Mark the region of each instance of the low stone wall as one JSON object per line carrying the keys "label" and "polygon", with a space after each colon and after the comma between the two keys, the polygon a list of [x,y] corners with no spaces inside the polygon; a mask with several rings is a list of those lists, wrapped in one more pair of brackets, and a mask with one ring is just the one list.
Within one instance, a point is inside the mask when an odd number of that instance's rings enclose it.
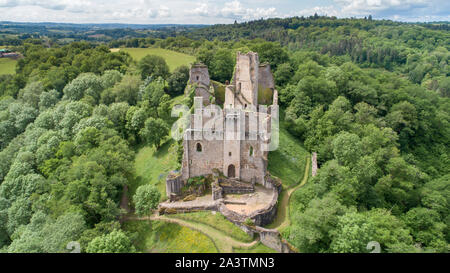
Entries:
{"label": "low stone wall", "polygon": [[169,202],[160,203],[158,207],[158,213],[161,215],[168,214],[187,213],[203,211],[208,211],[206,210],[215,211],[219,211],[219,207],[222,203],[222,200],[217,200],[217,201],[201,204],[194,203],[192,204],[184,204],[174,205],[174,203],[167,203]]}
{"label": "low stone wall", "polygon": [[[282,239],[280,233],[274,229],[267,229],[260,227],[269,224],[275,219],[277,211],[277,202],[282,189],[281,181],[268,173],[264,179],[265,187],[273,190],[272,199],[270,203],[265,208],[258,210],[247,216],[235,212],[227,208],[223,199],[223,193],[237,193],[233,190],[242,191],[238,193],[245,193],[252,188],[254,193],[254,183],[250,186],[237,184],[227,183],[220,184],[221,178],[215,176],[216,180],[212,184],[212,198],[211,202],[200,204],[196,203],[178,204],[167,202],[159,204],[159,214],[166,214],[186,213],[209,210],[218,211],[221,213],[230,221],[252,236],[256,233],[259,234],[261,243],[281,253],[288,253],[297,252],[289,243]],[[176,177],[168,177],[166,184],[168,195],[178,190],[181,191],[183,183],[180,176]],[[244,224],[247,219],[252,219],[255,225],[251,226]]]}
{"label": "low stone wall", "polygon": [[230,221],[237,225],[240,225],[248,218],[231,210],[227,208],[225,204],[222,202],[221,202],[218,208],[218,211],[222,214]]}
{"label": "low stone wall", "polygon": [[272,199],[268,206],[260,210],[254,212],[248,217],[250,218],[254,221],[255,225],[260,226],[264,226],[270,224],[275,219],[277,211],[277,205],[279,193],[278,189],[274,188],[273,191]]}
{"label": "low stone wall", "polygon": [[176,172],[170,172],[166,179],[166,194],[169,199],[171,199],[171,195],[173,194],[176,195],[180,195],[181,193],[182,188],[184,185],[181,174]]}
{"label": "low stone wall", "polygon": [[299,252],[285,240],[281,236],[278,230],[274,229],[267,229],[262,227],[256,226],[248,226],[244,224],[237,225],[245,232],[251,236],[254,236],[254,234],[259,234],[260,242],[266,246],[271,248],[281,253],[294,253]]}
{"label": "low stone wall", "polygon": [[254,212],[248,216],[242,215],[231,210],[227,208],[222,201],[219,207],[219,212],[221,212],[225,217],[231,221],[236,224],[241,224],[247,220],[248,218],[252,219],[256,226],[263,226],[271,223],[275,219],[277,211],[277,204],[279,195],[281,191],[281,186],[273,189],[272,200],[265,208],[258,210]]}
{"label": "low stone wall", "polygon": [[213,182],[211,186],[212,190],[212,200],[216,200],[224,198],[223,197],[223,191],[222,187],[220,187],[217,180],[214,182]]}
{"label": "low stone wall", "polygon": [[219,185],[222,189],[224,194],[242,194],[253,193],[255,190],[254,185],[252,184],[242,182],[224,178],[219,178],[218,181]]}
{"label": "low stone wall", "polygon": [[266,173],[263,186],[266,188],[271,189],[276,189],[280,188],[281,189],[282,184],[280,179],[275,177],[271,177],[273,176],[267,171],[267,173]]}

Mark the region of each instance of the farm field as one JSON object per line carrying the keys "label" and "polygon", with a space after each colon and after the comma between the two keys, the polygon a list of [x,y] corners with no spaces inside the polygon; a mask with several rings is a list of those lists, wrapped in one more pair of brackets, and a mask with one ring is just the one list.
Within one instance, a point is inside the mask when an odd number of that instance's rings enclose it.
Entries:
{"label": "farm field", "polygon": [[147,55],[155,55],[163,57],[166,61],[169,67],[171,72],[175,70],[178,66],[186,65],[188,66],[195,61],[195,57],[185,54],[169,50],[158,48],[121,48],[119,49],[110,49],[113,51],[118,51],[120,50],[128,52],[134,60],[138,61]]}
{"label": "farm field", "polygon": [[0,58],[0,75],[10,74],[14,74],[15,72],[15,68],[17,61],[9,58]]}

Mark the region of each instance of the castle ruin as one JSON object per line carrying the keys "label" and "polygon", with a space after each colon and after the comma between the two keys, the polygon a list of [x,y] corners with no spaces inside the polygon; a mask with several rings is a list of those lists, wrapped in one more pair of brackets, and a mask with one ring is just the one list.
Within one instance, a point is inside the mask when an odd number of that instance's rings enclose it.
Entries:
{"label": "castle ruin", "polygon": [[[166,190],[168,201],[159,204],[158,213],[163,214],[185,213],[205,210],[218,211],[230,221],[251,235],[258,233],[263,244],[280,252],[293,252],[292,247],[282,239],[278,231],[260,227],[271,223],[276,216],[278,198],[282,188],[280,180],[267,172],[269,150],[276,147],[271,146],[277,137],[278,107],[278,95],[269,64],[260,64],[258,54],[253,52],[243,54],[238,52],[234,74],[231,83],[221,84],[210,80],[208,69],[204,64],[195,64],[191,66],[188,91],[194,89],[194,110],[188,121],[189,125],[183,135],[183,154],[181,171],[170,172],[166,179]],[[201,194],[191,190],[193,184],[188,183],[202,177],[211,179],[211,196],[204,195],[204,187],[199,187]],[[188,185],[190,195],[183,194]],[[248,226],[248,219],[254,224]],[[223,104],[222,108],[215,103]]]}
{"label": "castle ruin", "polygon": [[[275,88],[273,76],[269,64],[260,64],[258,54],[251,52],[247,54],[237,53],[236,65],[234,75],[230,84],[226,85],[222,113],[220,113],[223,118],[219,119],[213,115],[205,114],[215,94],[209,77],[208,68],[202,64],[191,65],[189,84],[195,85],[195,97],[200,98],[203,105],[201,109],[196,108],[195,112],[191,117],[191,126],[186,132],[183,142],[184,152],[183,156],[181,174],[184,181],[192,177],[205,176],[213,173],[213,170],[219,170],[226,176],[240,181],[256,183],[266,185],[265,177],[267,172],[268,143],[270,142],[271,114],[272,109],[278,106],[278,94]],[[205,138],[205,133],[212,134],[215,138]],[[260,111],[264,106],[267,111]],[[214,124],[205,129],[207,124]]]}

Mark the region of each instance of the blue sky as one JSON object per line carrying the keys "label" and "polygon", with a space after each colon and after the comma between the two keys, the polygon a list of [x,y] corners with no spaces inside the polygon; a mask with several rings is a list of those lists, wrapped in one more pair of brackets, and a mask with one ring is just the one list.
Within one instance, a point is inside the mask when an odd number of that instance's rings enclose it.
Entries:
{"label": "blue sky", "polygon": [[316,1],[306,0],[234,0],[228,1],[216,0],[65,0],[0,0],[0,21],[44,22],[103,23],[143,23],[147,24],[158,23],[205,24],[240,22],[263,18],[299,16],[307,16],[315,14],[341,17],[363,17],[370,14],[376,19],[388,19],[411,22],[420,21],[450,21],[450,0],[320,0]]}

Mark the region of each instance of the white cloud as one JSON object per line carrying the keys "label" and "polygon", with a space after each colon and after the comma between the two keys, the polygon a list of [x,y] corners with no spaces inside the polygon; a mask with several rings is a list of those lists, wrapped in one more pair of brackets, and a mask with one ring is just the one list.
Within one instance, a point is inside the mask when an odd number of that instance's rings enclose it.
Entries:
{"label": "white cloud", "polygon": [[194,15],[205,16],[209,16],[211,15],[208,4],[206,3],[199,3],[197,7],[193,9],[190,13],[192,13]]}
{"label": "white cloud", "polygon": [[227,19],[243,21],[241,20],[252,20],[261,18],[265,18],[274,17],[278,15],[277,11],[275,7],[263,8],[259,7],[253,8],[247,8],[239,1],[235,0],[231,2],[227,2],[223,5],[218,5],[212,6],[207,3],[198,3],[196,7],[188,12],[189,14],[194,15],[206,17]]}
{"label": "white cloud", "polygon": [[158,16],[158,12],[156,10],[152,9],[148,9],[146,13],[148,14],[146,14],[148,18],[156,18]]}
{"label": "white cloud", "polygon": [[158,11],[158,16],[161,17],[170,17],[171,13],[169,8],[167,6],[161,5]]}
{"label": "white cloud", "polygon": [[88,23],[116,22],[129,23],[197,23],[203,24],[214,23],[231,23],[235,20],[240,22],[264,18],[296,16],[307,16],[315,14],[341,17],[348,17],[352,16],[361,17],[371,15],[377,19],[383,18],[406,21],[419,21],[450,20],[450,1],[446,0],[322,0],[323,5],[315,5],[316,1],[304,0],[273,0],[269,2],[262,0],[143,0],[0,0],[0,20],[21,21],[42,21]]}
{"label": "white cloud", "polygon": [[319,15],[336,16],[337,16],[339,15],[339,11],[333,6],[317,6],[310,9],[304,9],[297,12],[293,14],[289,14],[292,16],[294,15],[303,16],[308,16],[312,15],[316,13]]}
{"label": "white cloud", "polygon": [[[288,15],[302,15],[307,16],[315,14],[341,17],[350,17],[354,16],[359,17],[370,15],[375,15],[376,18],[384,18],[388,19],[408,21],[408,17],[411,20],[421,20],[420,18],[430,18],[430,16],[424,16],[422,12],[432,12],[430,8],[432,5],[433,0],[334,0],[332,5],[324,6],[318,6],[308,9],[304,9]],[[441,16],[439,20],[444,20]],[[435,0],[434,2],[440,2]]]}
{"label": "white cloud", "polygon": [[402,11],[426,7],[429,3],[429,1],[421,0],[402,0],[404,1],[396,0],[336,0],[335,2],[343,6],[342,12],[345,13],[359,15],[363,13],[367,14],[371,12],[374,13],[390,10],[391,11]]}

